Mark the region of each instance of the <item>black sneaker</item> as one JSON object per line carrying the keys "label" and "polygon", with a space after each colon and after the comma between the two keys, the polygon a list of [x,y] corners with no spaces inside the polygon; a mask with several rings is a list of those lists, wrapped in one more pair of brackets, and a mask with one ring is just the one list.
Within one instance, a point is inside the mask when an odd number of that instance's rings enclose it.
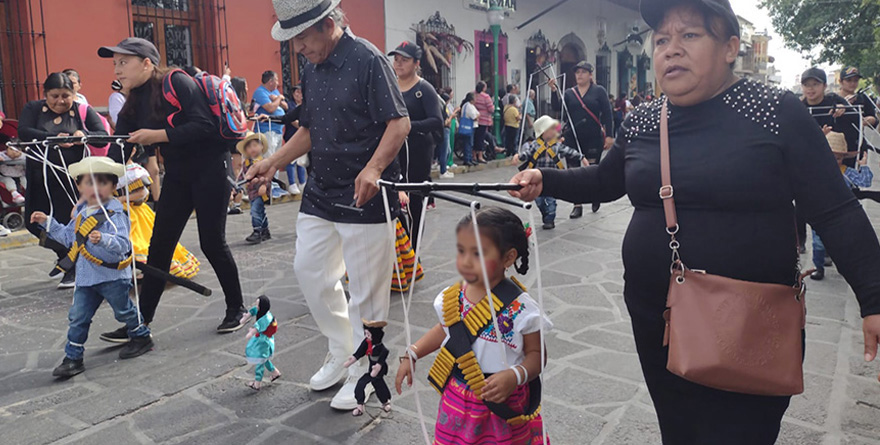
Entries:
{"label": "black sneaker", "polygon": [[582,217],[583,215],[583,207],[581,206],[575,206],[572,211],[570,215],[570,219],[577,219]]}
{"label": "black sneaker", "polygon": [[150,351],[154,346],[151,336],[145,336],[143,337],[139,337],[131,338],[122,349],[119,354],[119,359],[128,359],[140,356]]}
{"label": "black sneaker", "polygon": [[551,222],[553,221],[549,222],[546,222],[544,223],[542,228],[545,230],[550,230],[555,229],[555,222]]}
{"label": "black sneaker", "polygon": [[236,206],[229,208],[229,209],[227,213],[229,215],[238,215],[242,213],[242,211],[240,207]]}
{"label": "black sneaker", "polygon": [[52,375],[55,377],[64,379],[69,378],[81,373],[85,370],[83,359],[75,360],[65,357],[62,363],[54,369]]}
{"label": "black sneaker", "polygon": [[230,316],[228,313],[226,317],[223,321],[216,329],[218,333],[227,333],[234,332],[240,329],[245,325],[242,321],[242,316],[247,312],[243,309],[241,309]]}
{"label": "black sneaker", "polygon": [[262,241],[266,241],[271,239],[271,235],[269,229],[267,228],[268,229],[264,229],[261,234],[261,239]]}
{"label": "black sneaker", "polygon": [[100,339],[107,342],[120,344],[129,342],[128,330],[126,326],[123,326],[118,329],[111,332],[102,333],[100,336]]}
{"label": "black sneaker", "polygon": [[69,289],[75,287],[76,274],[75,269],[71,269],[71,270],[65,273],[60,283],[58,284],[57,289]]}
{"label": "black sneaker", "polygon": [[252,234],[245,239],[246,242],[250,244],[259,244],[263,239],[262,231],[258,229],[255,229]]}
{"label": "black sneaker", "polygon": [[593,213],[597,213],[599,211],[601,204],[599,203],[593,203],[592,206],[592,211]]}
{"label": "black sneaker", "polygon": [[809,275],[812,280],[819,281],[823,280],[825,275],[825,271],[823,269],[820,269],[816,270]]}

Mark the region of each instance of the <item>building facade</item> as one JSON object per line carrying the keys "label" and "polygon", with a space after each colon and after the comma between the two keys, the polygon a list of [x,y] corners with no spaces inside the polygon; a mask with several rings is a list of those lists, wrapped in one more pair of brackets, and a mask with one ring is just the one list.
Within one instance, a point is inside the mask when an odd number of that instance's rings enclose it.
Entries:
{"label": "building facade", "polygon": [[[579,61],[586,60],[595,66],[595,81],[606,88],[610,94],[632,96],[637,93],[653,94],[654,80],[646,25],[640,19],[637,0],[572,0],[561,3],[557,0],[525,1],[499,0],[506,10],[506,17],[501,26],[499,71],[501,79],[497,88],[502,88],[509,83],[518,84],[524,92],[529,85],[537,87],[540,103],[544,106],[549,102],[548,75],[565,76],[566,86],[574,86],[573,68]],[[437,87],[452,87],[456,101],[460,101],[466,92],[473,91],[476,81],[483,80],[493,87],[492,34],[488,23],[486,10],[490,0],[385,0],[386,47],[391,48],[406,40],[415,42],[432,54],[422,59],[423,76]]]}
{"label": "building facade", "polygon": [[[289,42],[280,43],[271,39],[270,30],[276,20],[271,0],[0,0],[0,109],[14,119],[26,101],[40,98],[42,82],[50,72],[73,68],[81,74],[84,94],[98,110],[106,107],[114,74],[111,62],[97,58],[96,51],[101,46],[114,44],[129,36],[143,37],[155,43],[165,63],[196,66],[213,73],[222,73],[225,65],[229,65],[234,75],[248,78],[251,91],[259,85],[262,71],[273,70],[281,73],[287,89],[298,80],[298,63]],[[385,49],[384,0],[343,0],[342,5],[355,32]]]}

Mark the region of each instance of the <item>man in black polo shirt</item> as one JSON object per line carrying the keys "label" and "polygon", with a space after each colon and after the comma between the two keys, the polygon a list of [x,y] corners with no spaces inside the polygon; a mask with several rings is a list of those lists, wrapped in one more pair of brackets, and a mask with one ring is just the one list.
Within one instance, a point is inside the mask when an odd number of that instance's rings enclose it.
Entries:
{"label": "man in black polo shirt", "polygon": [[[295,271],[309,308],[322,334],[328,338],[329,353],[323,366],[310,380],[311,389],[318,391],[330,388],[348,375],[346,382],[330,403],[334,409],[351,410],[358,406],[353,392],[357,381],[368,369],[364,361],[345,370],[343,364],[365,337],[361,319],[386,320],[389,310],[394,251],[394,235],[387,225],[383,201],[376,182],[380,179],[397,181],[401,172],[395,158],[411,128],[406,106],[387,58],[372,44],[352,34],[344,25],[344,14],[338,7],[341,0],[273,0],[278,20],[272,31],[273,38],[280,41],[293,40],[295,52],[305,55],[309,62],[302,73],[303,100],[299,130],[281,149],[268,159],[251,168],[249,176],[265,181],[299,157],[309,153],[311,157],[311,173],[304,192],[297,228]],[[350,303],[346,299],[340,279],[348,271]],[[395,218],[400,206],[395,199],[390,199],[391,218]]]}
{"label": "man in black polo shirt", "polygon": [[[846,66],[840,72],[840,95],[844,97],[849,103],[855,106],[861,106],[862,118],[864,127],[875,127],[878,121],[875,107],[870,98],[863,92],[859,91],[859,83],[862,77],[858,68],[853,66]],[[867,151],[869,146],[867,142],[863,141],[860,148],[862,152]]]}

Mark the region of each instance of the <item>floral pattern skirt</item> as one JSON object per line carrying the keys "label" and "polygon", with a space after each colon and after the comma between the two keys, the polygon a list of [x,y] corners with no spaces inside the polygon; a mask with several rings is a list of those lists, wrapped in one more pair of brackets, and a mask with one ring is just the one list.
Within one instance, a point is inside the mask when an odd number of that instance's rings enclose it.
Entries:
{"label": "floral pattern skirt", "polygon": [[[483,402],[464,383],[452,377],[447,385],[442,396],[437,419],[434,444],[443,445],[490,445],[501,444],[524,445],[543,445],[543,423],[540,415],[531,421],[518,426],[512,426],[489,410]],[[529,387],[525,385],[516,389],[506,403],[517,412],[521,412],[527,407],[529,398]]]}

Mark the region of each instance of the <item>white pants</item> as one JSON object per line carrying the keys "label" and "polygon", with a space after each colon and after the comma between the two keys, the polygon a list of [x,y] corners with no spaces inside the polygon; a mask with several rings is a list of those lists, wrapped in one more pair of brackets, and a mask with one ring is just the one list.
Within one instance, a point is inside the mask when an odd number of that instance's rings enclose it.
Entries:
{"label": "white pants", "polygon": [[[297,236],[294,266],[297,278],[311,313],[322,334],[328,338],[329,350],[335,357],[343,359],[351,355],[364,338],[362,319],[387,321],[389,311],[394,252],[394,238],[387,224],[351,224],[335,223],[318,217],[299,213],[296,229]],[[347,270],[349,280],[350,303],[346,301],[341,279]],[[362,374],[364,370],[352,368],[357,375]]]}
{"label": "white pants", "polygon": [[[0,176],[0,183],[2,183],[8,192],[19,191],[14,180],[14,178],[6,176]],[[19,178],[22,188],[26,188],[27,186],[26,178],[23,175]]]}

